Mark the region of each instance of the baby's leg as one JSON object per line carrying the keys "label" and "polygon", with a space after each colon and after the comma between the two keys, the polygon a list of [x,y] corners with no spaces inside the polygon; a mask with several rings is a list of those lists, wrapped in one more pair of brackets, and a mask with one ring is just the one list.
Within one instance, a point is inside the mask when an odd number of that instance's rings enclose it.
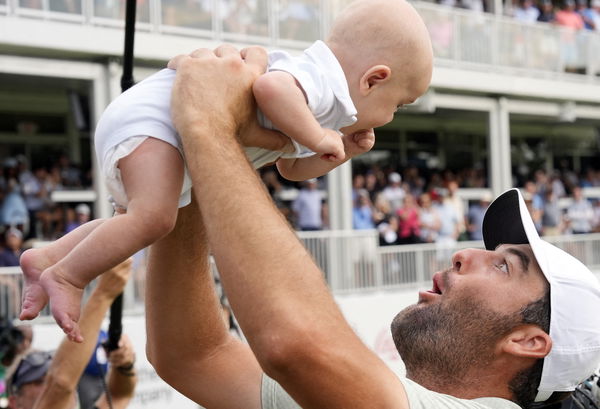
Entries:
{"label": "baby's leg", "polygon": [[126,214],[120,215],[107,220],[99,226],[71,251],[57,263],[44,270],[40,279],[42,286],[50,298],[52,315],[71,340],[81,341],[81,337],[76,323],[79,317],[81,297],[84,287],[95,277],[154,242],[171,231],[176,221],[178,204],[182,185],[184,168],[183,160],[178,150],[166,142],[153,138],[148,138],[130,154],[119,161],[119,166],[126,194],[129,200]]}
{"label": "baby's leg", "polygon": [[35,318],[48,301],[48,297],[40,284],[39,280],[42,273],[45,269],[56,263],[65,256],[80,242],[99,225],[105,220],[103,219],[97,219],[84,224],[61,238],[42,248],[33,248],[26,251],[20,256],[20,264],[24,277],[24,284],[22,300],[22,308],[20,316],[20,320],[29,320]]}

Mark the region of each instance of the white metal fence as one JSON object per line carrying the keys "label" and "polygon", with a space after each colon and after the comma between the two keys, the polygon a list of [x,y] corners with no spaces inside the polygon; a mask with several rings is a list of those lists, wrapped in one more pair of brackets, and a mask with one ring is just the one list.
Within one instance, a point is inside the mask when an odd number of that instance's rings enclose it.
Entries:
{"label": "white metal fence", "polygon": [[[373,230],[363,231],[341,231],[298,232],[298,236],[321,269],[331,289],[336,293],[354,293],[377,290],[400,289],[404,287],[429,286],[433,272],[450,266],[450,257],[457,250],[470,247],[482,248],[483,244],[477,241],[459,242],[453,248],[444,248],[431,244],[425,244],[390,246],[379,246],[377,232]],[[551,242],[578,258],[594,272],[600,273],[600,234],[559,236],[546,238]],[[0,316],[17,317],[19,309],[22,286],[22,275],[19,267],[0,267]],[[139,313],[143,311],[145,281],[145,264],[143,255],[138,255],[134,265],[135,271],[126,288],[125,295],[125,308],[127,313]],[[50,311],[46,308],[41,315],[47,318]]]}
{"label": "white metal fence", "polygon": [[[416,7],[425,20],[430,32],[435,54],[440,64],[449,64],[464,68],[504,70],[516,75],[544,76],[562,74],[565,70],[585,72],[586,76],[567,76],[567,79],[600,82],[596,75],[600,70],[600,33],[584,30],[578,32],[546,23],[525,24],[508,17],[442,6],[423,1],[413,1]],[[250,0],[242,2],[233,0],[208,0],[194,1],[149,0],[138,2],[138,30],[150,32],[282,47],[303,48],[309,43],[325,36],[335,15],[350,0]],[[122,28],[125,2],[113,0],[0,0],[0,20],[2,15],[97,26]]]}

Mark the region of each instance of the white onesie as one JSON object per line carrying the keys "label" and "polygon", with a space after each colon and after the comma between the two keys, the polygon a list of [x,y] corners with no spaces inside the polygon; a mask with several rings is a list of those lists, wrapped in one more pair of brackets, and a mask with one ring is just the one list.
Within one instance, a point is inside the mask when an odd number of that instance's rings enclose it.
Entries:
{"label": "white onesie", "polygon": [[[181,141],[171,121],[170,112],[171,91],[176,72],[169,69],[163,69],[134,86],[115,99],[107,108],[97,124],[95,135],[95,148],[98,161],[103,174],[114,205],[126,209],[128,200],[124,190],[118,165],[118,161],[132,152],[147,137],[153,137],[167,142],[179,150],[184,158]],[[322,127],[337,130],[356,122],[356,110],[350,97],[347,83],[342,68],[331,50],[322,41],[317,41],[299,56],[293,57],[282,51],[270,52],[268,71],[276,70],[289,72],[298,81],[307,97],[308,105],[313,114]],[[314,153],[292,140],[296,150],[290,154],[252,147],[244,149],[254,168],[259,168],[280,158],[299,158],[312,156]],[[179,204],[179,208],[188,205],[191,199],[191,179],[186,167]],[[265,127],[274,129],[271,122],[259,111],[259,122]]]}

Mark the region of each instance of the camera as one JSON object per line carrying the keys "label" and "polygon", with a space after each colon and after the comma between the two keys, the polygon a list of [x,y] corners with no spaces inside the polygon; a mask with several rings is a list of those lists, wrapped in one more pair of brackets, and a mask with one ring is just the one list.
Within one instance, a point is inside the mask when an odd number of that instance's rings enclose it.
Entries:
{"label": "camera", "polygon": [[22,332],[12,324],[12,322],[4,317],[0,317],[0,363],[5,366],[9,366],[12,362],[17,354],[19,347],[24,340],[24,336]]}

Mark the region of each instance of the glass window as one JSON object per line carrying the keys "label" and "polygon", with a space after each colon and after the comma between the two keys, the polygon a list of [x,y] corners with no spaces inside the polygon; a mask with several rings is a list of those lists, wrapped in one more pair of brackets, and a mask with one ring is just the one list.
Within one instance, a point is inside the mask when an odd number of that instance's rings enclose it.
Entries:
{"label": "glass window", "polygon": [[52,11],[73,14],[82,14],[81,0],[49,0],[49,10]]}
{"label": "glass window", "polygon": [[162,24],[171,26],[210,30],[212,29],[212,2],[209,0],[163,0],[161,4],[162,8]]}
{"label": "glass window", "polygon": [[19,7],[31,9],[35,9],[42,10],[43,8],[42,0],[19,0]]}
{"label": "glass window", "polygon": [[281,0],[280,4],[279,23],[279,38],[286,39],[311,42],[320,38],[320,13],[318,0]]}
{"label": "glass window", "polygon": [[[98,17],[115,19],[120,20],[124,20],[125,16],[125,8],[126,0],[94,0],[94,16]],[[141,22],[149,22],[149,0],[138,0],[136,7],[136,21]]]}
{"label": "glass window", "polygon": [[221,8],[221,16],[223,16],[223,29],[225,32],[260,36],[268,36],[268,7],[267,0],[223,0],[219,2]]}

